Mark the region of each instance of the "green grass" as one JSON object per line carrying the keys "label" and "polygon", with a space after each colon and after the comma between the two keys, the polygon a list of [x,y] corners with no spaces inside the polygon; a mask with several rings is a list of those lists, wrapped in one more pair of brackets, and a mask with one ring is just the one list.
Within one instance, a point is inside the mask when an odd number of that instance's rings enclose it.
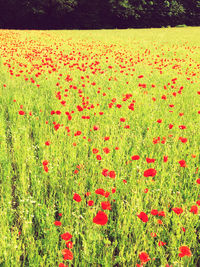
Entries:
{"label": "green grass", "polygon": [[[62,262],[69,266],[135,266],[140,263],[139,254],[144,250],[151,258],[145,266],[198,266],[200,262],[200,229],[199,214],[193,214],[190,210],[200,198],[200,185],[196,182],[199,177],[200,159],[200,113],[200,88],[199,84],[200,72],[199,56],[200,50],[200,28],[179,28],[132,30],[66,31],[0,31],[0,194],[1,198],[0,255],[0,266],[57,266]],[[72,235],[73,249],[73,260],[63,260],[62,251],[66,246],[60,235],[68,231]],[[107,225],[96,225],[92,220],[101,209],[101,201],[109,201],[112,209],[103,211],[108,215]],[[180,246],[188,246],[193,256],[179,257]],[[115,179],[101,175],[104,168],[116,172]],[[144,171],[153,167],[157,172],[155,177],[144,177]],[[94,193],[99,187],[110,193],[109,198]],[[136,216],[141,212],[148,214],[148,222],[144,223]],[[166,213],[165,217],[151,215],[152,208]],[[173,207],[182,207],[183,213],[179,215],[172,211]],[[82,197],[81,203],[73,200],[74,192]],[[48,172],[44,172],[43,160],[48,160]],[[180,167],[179,160],[185,160],[187,167]],[[147,163],[145,158],[155,158],[155,163]],[[61,111],[61,115],[51,115],[52,110]],[[132,155],[140,155],[140,160],[131,160]],[[60,227],[53,225],[58,219],[63,223]],[[122,101],[126,94],[131,94],[130,100]],[[70,112],[73,117],[70,121],[64,112]],[[134,99],[134,110],[127,108]],[[188,138],[186,143],[180,142],[179,137]],[[161,141],[154,145],[153,139],[159,137]],[[106,146],[111,151],[107,154],[102,151]],[[88,200],[94,200],[94,206],[88,206]],[[61,125],[56,132],[53,122]],[[165,246],[158,246],[159,241],[166,242]],[[78,105],[84,108],[80,113],[77,108]],[[24,110],[25,115],[19,115],[19,110]],[[168,162],[163,161],[163,156],[168,156]],[[185,125],[187,129],[179,129],[180,125]],[[73,136],[77,131],[81,131],[81,135]],[[101,160],[96,159],[96,154],[101,155]],[[90,119],[82,119],[82,116],[90,116]],[[112,194],[111,189],[116,187],[116,192]],[[98,126],[99,130],[94,131],[93,126]],[[45,145],[45,141],[50,141],[50,146]],[[100,151],[93,155],[94,148]],[[122,108],[117,108],[115,104],[121,104]],[[121,122],[119,118],[126,118],[125,122]],[[169,124],[174,124],[173,128],[169,130]],[[86,192],[91,192],[91,196],[85,196]],[[152,237],[150,233],[156,233],[157,237]],[[160,218],[164,224],[157,224]],[[66,101],[65,107],[59,102]],[[162,123],[158,123],[157,119],[162,119]],[[167,100],[161,99],[164,94]],[[110,139],[105,141],[107,135]],[[62,212],[62,217],[57,214]],[[186,229],[184,233],[182,227]]]}

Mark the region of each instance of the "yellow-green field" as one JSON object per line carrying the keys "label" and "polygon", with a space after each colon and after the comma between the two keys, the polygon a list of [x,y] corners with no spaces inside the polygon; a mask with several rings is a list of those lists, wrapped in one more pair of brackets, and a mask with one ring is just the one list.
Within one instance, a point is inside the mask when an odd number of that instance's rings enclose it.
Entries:
{"label": "yellow-green field", "polygon": [[68,31],[26,31],[0,30],[0,191],[1,201],[0,214],[1,218],[0,235],[0,266],[31,266],[35,267],[44,266],[110,267],[155,266],[200,266],[200,106],[200,28],[185,28],[130,30]]}

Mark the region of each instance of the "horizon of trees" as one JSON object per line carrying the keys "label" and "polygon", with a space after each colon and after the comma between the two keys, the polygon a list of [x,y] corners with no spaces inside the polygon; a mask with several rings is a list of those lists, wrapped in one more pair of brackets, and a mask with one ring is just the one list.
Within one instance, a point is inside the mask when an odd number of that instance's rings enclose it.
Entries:
{"label": "horizon of trees", "polygon": [[140,28],[161,27],[181,25],[196,26],[200,26],[200,0],[5,0],[0,0],[0,28],[5,29],[94,29],[131,28]]}

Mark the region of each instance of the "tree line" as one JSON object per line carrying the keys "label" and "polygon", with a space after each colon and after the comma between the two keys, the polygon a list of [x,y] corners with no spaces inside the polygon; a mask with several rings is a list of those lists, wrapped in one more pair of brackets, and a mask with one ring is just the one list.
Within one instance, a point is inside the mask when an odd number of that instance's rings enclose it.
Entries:
{"label": "tree line", "polygon": [[183,25],[196,26],[200,26],[200,0],[0,0],[0,28],[25,29],[79,29],[122,28],[142,28]]}

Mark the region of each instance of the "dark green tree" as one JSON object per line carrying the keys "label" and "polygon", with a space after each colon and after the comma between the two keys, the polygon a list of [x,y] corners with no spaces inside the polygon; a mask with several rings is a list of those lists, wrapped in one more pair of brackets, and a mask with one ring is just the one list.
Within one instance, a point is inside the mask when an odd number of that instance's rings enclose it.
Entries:
{"label": "dark green tree", "polygon": [[185,13],[186,15],[184,19],[185,23],[185,24],[190,25],[200,25],[200,0],[182,0],[184,8],[185,8]]}
{"label": "dark green tree", "polygon": [[70,28],[87,29],[110,28],[158,27],[170,25],[173,26],[180,24],[195,25],[200,25],[200,0],[5,0],[0,0],[0,28],[37,28],[41,29],[64,28],[68,29]]}
{"label": "dark green tree", "polygon": [[44,1],[36,0],[24,0],[24,6],[27,10],[29,14],[33,17],[37,18],[36,21],[43,22],[43,26],[44,28],[53,27],[57,27],[61,26],[61,22],[63,22],[63,17],[66,16],[66,20],[67,22],[67,17],[69,13],[73,11],[77,4],[77,0],[42,0]]}
{"label": "dark green tree", "polygon": [[130,26],[135,25],[143,27],[153,27],[151,26],[157,27],[161,26],[170,25],[171,23],[175,24],[182,20],[185,13],[185,9],[182,3],[178,0],[173,0],[169,1],[165,0],[151,0],[153,1],[145,0],[110,0],[111,7],[111,11],[119,18],[127,20],[127,21]]}
{"label": "dark green tree", "polygon": [[74,18],[79,26],[78,28],[87,29],[102,28],[112,27],[113,23],[113,16],[110,10],[111,10],[111,6],[108,0],[94,0],[90,1],[86,0],[78,0],[78,4],[75,10],[75,14]]}

